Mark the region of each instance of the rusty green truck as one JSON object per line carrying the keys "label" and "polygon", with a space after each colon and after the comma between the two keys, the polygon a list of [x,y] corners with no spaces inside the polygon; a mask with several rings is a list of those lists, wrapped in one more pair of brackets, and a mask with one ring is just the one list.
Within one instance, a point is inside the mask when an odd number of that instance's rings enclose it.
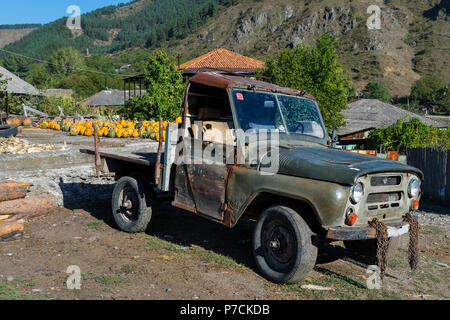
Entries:
{"label": "rusty green truck", "polygon": [[[160,152],[161,160],[157,165],[157,153],[127,155],[100,153],[104,172],[114,172],[117,181],[112,198],[113,215],[119,227],[126,232],[143,232],[152,220],[152,207],[158,201],[168,201],[171,205],[232,228],[243,218],[256,221],[251,252],[262,275],[273,282],[292,283],[302,281],[311,271],[316,263],[318,245],[333,241],[343,241],[348,251],[376,256],[376,230],[368,224],[375,219],[384,223],[391,241],[409,230],[409,225],[403,217],[417,209],[420,196],[420,185],[424,175],[418,169],[393,161],[332,149],[316,100],[307,93],[241,77],[210,72],[200,72],[188,82],[182,109],[182,123],[168,128],[164,152]],[[252,160],[247,154],[252,150],[251,136],[260,137],[265,130],[264,137],[275,136],[277,140]],[[238,132],[245,132],[246,141],[237,142]],[[272,161],[275,170],[267,170],[268,159]],[[204,158],[205,153],[213,156],[207,162]],[[181,157],[190,161],[179,161]]]}

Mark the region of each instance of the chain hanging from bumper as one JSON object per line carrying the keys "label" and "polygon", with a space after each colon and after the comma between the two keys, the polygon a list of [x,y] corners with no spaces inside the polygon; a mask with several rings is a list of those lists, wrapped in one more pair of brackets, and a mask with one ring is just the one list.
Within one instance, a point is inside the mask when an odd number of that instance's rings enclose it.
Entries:
{"label": "chain hanging from bumper", "polygon": [[416,270],[418,263],[418,259],[419,237],[419,224],[418,220],[414,217],[414,211],[407,213],[404,217],[404,221],[408,223],[409,223],[409,263],[412,270]]}
{"label": "chain hanging from bumper", "polygon": [[387,251],[389,247],[389,240],[387,226],[376,218],[369,222],[369,226],[376,230],[377,246],[377,264],[380,270],[380,279],[383,280],[386,271],[387,259],[386,254],[387,256]]}

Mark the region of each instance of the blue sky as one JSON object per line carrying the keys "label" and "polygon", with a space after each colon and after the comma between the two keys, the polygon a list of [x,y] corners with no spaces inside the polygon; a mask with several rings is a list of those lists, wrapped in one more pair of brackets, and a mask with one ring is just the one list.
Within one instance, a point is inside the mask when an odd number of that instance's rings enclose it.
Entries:
{"label": "blue sky", "polygon": [[82,14],[105,6],[131,2],[130,0],[1,0],[0,9],[0,25],[7,24],[43,23],[42,24],[51,22],[65,16],[70,16],[66,12],[68,7],[72,5],[76,5],[80,7]]}

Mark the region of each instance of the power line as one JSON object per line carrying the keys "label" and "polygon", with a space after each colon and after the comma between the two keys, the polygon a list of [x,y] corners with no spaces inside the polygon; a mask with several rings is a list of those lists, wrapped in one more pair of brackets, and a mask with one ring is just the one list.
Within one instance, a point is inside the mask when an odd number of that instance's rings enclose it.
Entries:
{"label": "power line", "polygon": [[[21,54],[9,51],[4,49],[0,49],[0,51],[2,51],[6,53],[22,57],[39,62],[48,64],[60,67],[67,67],[67,66],[55,64],[45,60],[41,60],[36,58],[31,57]],[[108,73],[100,71],[91,70],[74,67],[74,69],[76,69],[80,71],[88,72],[112,76],[116,75],[117,74]],[[119,74],[122,76],[128,77],[132,77],[136,75]]]}

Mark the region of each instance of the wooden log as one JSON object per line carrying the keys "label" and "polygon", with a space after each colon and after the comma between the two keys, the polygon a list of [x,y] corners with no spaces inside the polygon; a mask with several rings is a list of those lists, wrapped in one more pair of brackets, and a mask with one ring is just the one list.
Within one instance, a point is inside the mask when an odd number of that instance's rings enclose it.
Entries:
{"label": "wooden log", "polygon": [[24,219],[20,218],[22,219],[11,218],[11,219],[0,221],[0,241],[4,241],[13,240],[17,238],[17,236],[19,236],[23,234],[24,230]]}
{"label": "wooden log", "polygon": [[49,195],[44,195],[46,196],[33,197],[8,201],[0,202],[0,215],[20,215],[27,218],[36,217],[48,213],[48,211],[56,207],[56,202],[53,196]]}
{"label": "wooden log", "polygon": [[13,181],[4,181],[0,183],[0,202],[3,201],[21,199],[25,197],[28,191],[28,188],[33,185],[30,183],[21,183]]}

